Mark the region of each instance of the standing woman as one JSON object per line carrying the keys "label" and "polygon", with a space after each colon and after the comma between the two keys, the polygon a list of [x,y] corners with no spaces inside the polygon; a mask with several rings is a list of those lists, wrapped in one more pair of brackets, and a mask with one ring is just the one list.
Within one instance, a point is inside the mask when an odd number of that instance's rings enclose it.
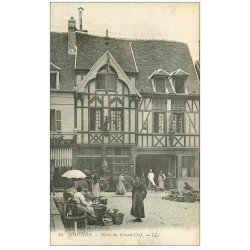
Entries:
{"label": "standing woman", "polygon": [[126,191],[126,189],[124,183],[124,177],[122,173],[119,177],[117,188],[116,194],[121,195],[125,195]]}
{"label": "standing woman", "polygon": [[132,221],[138,222],[142,222],[141,218],[145,218],[144,204],[143,201],[145,198],[147,194],[147,192],[146,188],[142,182],[141,182],[139,177],[137,176],[136,175],[135,181],[133,185],[132,194],[132,202],[131,215],[132,215],[137,218],[136,219]]}
{"label": "standing woman", "polygon": [[100,188],[98,180],[99,182],[99,176],[98,176],[94,173],[92,176],[93,180],[92,187],[92,193],[95,200],[99,199],[100,195]]}
{"label": "standing woman", "polygon": [[166,177],[163,173],[161,170],[158,178],[159,186],[159,190],[164,190],[164,181],[166,178]]}

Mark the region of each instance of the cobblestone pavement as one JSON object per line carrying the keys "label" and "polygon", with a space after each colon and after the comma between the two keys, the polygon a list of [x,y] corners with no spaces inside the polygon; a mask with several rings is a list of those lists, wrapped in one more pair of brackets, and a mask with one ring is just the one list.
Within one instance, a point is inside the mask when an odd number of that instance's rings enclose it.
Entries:
{"label": "cobblestone pavement", "polygon": [[[164,192],[155,193],[154,191],[149,191],[147,196],[144,201],[145,213],[146,216],[141,223],[133,222],[134,217],[130,215],[131,203],[132,203],[131,192],[126,194],[125,196],[119,196],[112,193],[104,193],[101,195],[108,197],[108,208],[113,209],[117,209],[124,214],[124,219],[122,225],[102,226],[88,224],[87,232],[82,228],[78,228],[78,236],[74,238],[74,228],[69,229],[69,232],[73,232],[73,235],[64,234],[64,239],[67,244],[72,245],[114,245],[118,244],[125,245],[199,245],[199,216],[200,202],[191,203],[178,202],[161,199],[168,194]],[[54,244],[60,244],[64,241],[57,234],[52,235]],[[62,197],[62,193],[56,193],[56,197]],[[153,236],[154,232],[159,235],[157,237]],[[113,235],[115,232],[117,235]]]}
{"label": "cobblestone pavement", "polygon": [[[133,222],[134,217],[130,215],[130,211],[132,202],[132,198],[131,192],[126,194],[125,196],[120,196],[113,193],[102,193],[101,195],[108,197],[108,208],[117,209],[124,215],[123,225],[101,226],[88,225],[89,230],[93,230],[100,229],[104,230],[117,229],[145,228],[145,226],[148,228],[157,228],[161,227],[168,228],[199,228],[199,214],[200,204],[199,202],[191,203],[172,201],[161,199],[168,194],[165,192],[160,192],[148,191],[147,197],[144,201],[145,215],[147,216],[144,218],[142,223]],[[58,197],[62,196],[62,193],[57,193],[56,196]]]}
{"label": "cobblestone pavement", "polygon": [[149,227],[175,227],[188,228],[199,227],[199,202],[191,203],[179,202],[164,200],[161,198],[167,194],[163,192],[156,193],[153,191],[149,191],[147,196],[144,201],[145,213],[146,217],[144,218],[142,223],[137,223],[133,222],[134,217],[130,215],[131,203],[131,193],[129,193],[125,196],[117,196],[112,194],[106,193],[105,195],[109,197],[108,200],[108,207],[117,209],[124,214],[124,219],[123,224],[119,227],[126,228],[130,228],[134,227],[138,228]]}
{"label": "cobblestone pavement", "polygon": [[88,228],[89,231],[101,230],[124,229],[151,228],[157,228],[161,227],[168,228],[186,228],[186,229],[199,227],[199,215],[200,203],[198,202],[192,203],[178,202],[161,199],[168,194],[166,192],[160,192],[148,191],[148,194],[144,202],[145,213],[146,217],[144,218],[142,223],[133,222],[134,217],[130,215],[130,211],[132,202],[132,198],[131,192],[126,194],[125,196],[120,196],[113,193],[102,193],[101,195],[108,197],[108,208],[117,209],[124,215],[123,225],[101,226],[89,225]]}

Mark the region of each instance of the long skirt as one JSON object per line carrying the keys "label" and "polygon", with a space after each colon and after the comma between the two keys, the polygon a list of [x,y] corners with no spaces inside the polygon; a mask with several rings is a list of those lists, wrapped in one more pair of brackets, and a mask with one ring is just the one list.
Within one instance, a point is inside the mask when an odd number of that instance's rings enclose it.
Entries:
{"label": "long skirt", "polygon": [[86,205],[86,206],[81,204],[77,204],[77,209],[79,214],[82,214],[84,212],[88,212],[86,213],[93,217],[96,217],[93,207]]}
{"label": "long skirt", "polygon": [[159,179],[159,189],[164,189],[164,181],[161,179]]}
{"label": "long skirt", "polygon": [[92,193],[94,197],[95,198],[99,198],[100,196],[100,187],[98,182],[92,185]]}
{"label": "long skirt", "polygon": [[117,189],[116,194],[124,195],[126,193],[126,189],[124,184],[123,181],[118,181]]}
{"label": "long skirt", "polygon": [[145,218],[145,215],[144,206],[142,193],[135,193],[132,199],[132,203],[131,214],[132,215],[135,217],[140,218]]}

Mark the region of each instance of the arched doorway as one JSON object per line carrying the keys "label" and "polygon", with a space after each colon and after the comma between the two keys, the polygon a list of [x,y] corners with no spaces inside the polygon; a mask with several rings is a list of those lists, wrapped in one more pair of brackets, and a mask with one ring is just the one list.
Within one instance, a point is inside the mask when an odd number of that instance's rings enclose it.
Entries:
{"label": "arched doorway", "polygon": [[141,175],[144,173],[146,179],[150,169],[152,169],[155,175],[155,183],[158,184],[158,176],[160,171],[161,171],[167,176],[165,177],[169,177],[165,182],[165,186],[168,188],[176,188],[177,170],[177,157],[176,155],[156,154],[141,154],[136,157],[136,163],[135,168],[136,174]]}

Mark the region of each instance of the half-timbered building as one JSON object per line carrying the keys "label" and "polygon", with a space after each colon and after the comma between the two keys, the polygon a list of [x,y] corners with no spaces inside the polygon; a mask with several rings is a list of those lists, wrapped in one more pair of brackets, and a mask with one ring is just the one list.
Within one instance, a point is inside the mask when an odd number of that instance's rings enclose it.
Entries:
{"label": "half-timbered building", "polygon": [[132,40],[93,36],[81,30],[77,30],[75,21],[72,17],[68,23],[68,33],[51,33],[51,61],[50,65],[51,111],[51,160],[56,168],[71,167],[83,170],[87,168],[94,171],[102,165],[112,173],[139,174],[147,174],[151,167],[157,175],[161,170],[166,174],[170,172],[174,187],[181,187],[186,181],[195,188],[199,188],[199,84],[188,46],[184,43],[169,41],[147,40]]}

